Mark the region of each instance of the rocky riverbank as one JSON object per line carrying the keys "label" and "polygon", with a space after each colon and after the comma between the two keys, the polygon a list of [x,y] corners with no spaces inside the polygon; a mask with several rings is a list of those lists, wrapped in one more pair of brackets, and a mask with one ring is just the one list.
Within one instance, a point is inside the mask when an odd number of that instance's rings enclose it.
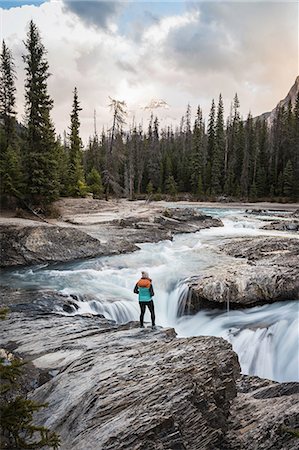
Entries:
{"label": "rocky riverbank", "polygon": [[[294,450],[298,447],[297,433],[299,426],[297,407],[299,383],[277,383],[255,377],[241,376],[238,359],[230,344],[221,338],[209,337],[177,338],[173,328],[140,330],[136,322],[118,325],[101,315],[71,315],[78,307],[75,296],[49,290],[4,288],[0,292],[0,303],[10,306],[8,318],[1,323],[1,347],[29,360],[22,382],[23,389],[35,400],[48,403],[48,407],[36,414],[36,420],[60,434],[62,441],[62,450],[143,450],[167,449],[210,450],[276,449]],[[155,210],[145,205],[141,212],[135,212],[131,202],[129,212],[118,217],[117,208],[109,213],[96,211],[93,217],[83,217],[69,215],[49,224],[31,223],[27,234],[22,231],[24,222],[13,224],[17,228],[2,247],[5,251],[7,268],[13,260],[22,265],[43,261],[43,251],[50,257],[46,262],[56,261],[56,255],[64,261],[101,255],[137,249],[136,243],[172,238],[174,233],[191,232],[210,226],[218,226],[222,223],[185,208]],[[192,301],[184,305],[185,311],[196,311],[206,305],[219,308],[229,299],[232,307],[238,308],[290,298],[290,294],[298,295],[298,239],[283,237],[251,238],[236,239],[221,246],[220,252],[225,256],[226,267],[220,266],[191,281]]]}
{"label": "rocky riverbank", "polygon": [[170,209],[159,209],[155,207],[151,209],[145,206],[139,210],[136,204],[136,212],[131,211],[118,217],[117,210],[101,213],[96,211],[96,223],[93,214],[88,214],[84,217],[72,216],[68,215],[62,220],[49,223],[41,223],[24,219],[17,219],[11,218],[0,222],[1,258],[0,267],[5,267],[36,264],[40,263],[63,262],[94,257],[126,253],[138,250],[136,243],[147,242],[155,242],[173,238],[174,234],[195,232],[205,228],[216,226],[222,226],[222,221],[197,212],[190,208]]}
{"label": "rocky riverbank", "polygon": [[239,382],[240,372],[237,356],[232,350],[230,344],[220,338],[204,337],[177,339],[173,329],[161,329],[154,331],[149,328],[142,330],[133,322],[120,326],[99,317],[66,316],[50,314],[45,311],[37,311],[29,307],[26,312],[12,312],[3,324],[1,345],[30,361],[26,391],[30,385],[30,397],[38,401],[48,403],[48,407],[36,414],[36,421],[59,433],[61,437],[63,450],[107,450],[154,450],[159,449],[218,450],[256,449],[255,443],[264,449],[296,449],[298,440],[288,431],[299,426],[296,405],[299,383],[280,384],[244,376]]}
{"label": "rocky riverbank", "polygon": [[189,282],[190,290],[189,295],[180,308],[182,313],[194,313],[203,308],[224,308],[228,307],[237,309],[270,303],[277,301],[299,299],[299,240],[285,237],[256,237],[254,238],[241,238],[222,245],[219,250],[233,257],[230,263],[215,269],[207,271],[199,277],[194,277]]}

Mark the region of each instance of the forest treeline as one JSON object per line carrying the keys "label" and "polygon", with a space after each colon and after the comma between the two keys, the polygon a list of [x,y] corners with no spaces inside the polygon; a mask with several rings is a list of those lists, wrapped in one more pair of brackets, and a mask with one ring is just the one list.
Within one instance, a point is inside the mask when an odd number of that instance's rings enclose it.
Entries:
{"label": "forest treeline", "polygon": [[57,136],[50,114],[53,107],[53,101],[48,92],[47,81],[50,74],[46,54],[37,26],[31,20],[25,44],[23,59],[25,63],[25,120],[23,126],[16,121],[16,97],[14,60],[11,51],[3,40],[0,64],[0,95],[1,201],[8,203],[13,196],[26,205],[44,208],[60,196],[84,196],[91,192],[94,197],[124,196],[133,199],[146,195],[157,200],[166,194],[174,198],[182,193],[189,193],[195,200],[214,200],[222,197],[245,200],[270,200],[293,201],[299,196],[299,92],[293,109],[291,102],[285,107],[278,107],[273,123],[269,127],[263,118],[254,119],[250,113],[245,121],[241,116],[238,95],[234,97],[229,117],[225,119],[222,96],[212,102],[209,117],[205,120],[199,105],[193,121],[189,104],[178,127],[161,128],[157,117],[152,114],[146,130],[138,123],[126,124],[126,103],[111,99],[111,128],[98,135],[95,130],[89,141],[88,146],[84,149],[80,135],[80,104],[77,89],[74,88],[69,130],[62,136]]}

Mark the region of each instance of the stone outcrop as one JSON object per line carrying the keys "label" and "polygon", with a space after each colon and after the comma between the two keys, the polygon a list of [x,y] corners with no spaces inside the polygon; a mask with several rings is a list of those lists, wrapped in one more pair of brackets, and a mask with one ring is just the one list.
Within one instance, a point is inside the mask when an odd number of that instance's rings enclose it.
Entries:
{"label": "stone outcrop", "polygon": [[226,443],[223,447],[223,450],[268,450],[273,449],[294,450],[298,448],[299,428],[298,400],[299,398],[299,383],[278,383],[267,380],[263,380],[257,377],[243,376],[237,383],[238,395],[234,400],[230,410],[230,416],[228,422],[229,430],[226,437]]}
{"label": "stone outcrop", "polygon": [[131,217],[114,221],[113,223],[123,228],[134,228],[140,230],[146,230],[151,233],[160,234],[162,239],[169,239],[172,235],[180,233],[190,233],[199,231],[206,228],[224,226],[220,219],[211,217],[201,213],[192,208],[171,208],[163,210],[162,214],[154,215],[146,220],[141,220],[137,217]]}
{"label": "stone outcrop", "polygon": [[184,299],[180,307],[180,313],[194,313],[203,308],[224,308],[228,307],[233,308],[249,307],[277,301],[299,299],[299,240],[286,238],[261,238],[235,240],[222,246],[221,250],[235,259],[221,267],[204,272],[200,277],[194,277],[189,282],[190,290],[188,298]]}
{"label": "stone outcrop", "polygon": [[0,225],[1,254],[1,267],[36,264],[43,262],[63,262],[81,259],[114,254],[136,250],[138,248],[128,241],[124,241],[121,247],[110,247],[107,243],[103,243],[99,240],[75,228],[65,228],[57,226],[48,225],[28,226],[14,226]]}
{"label": "stone outcrop", "polygon": [[[162,329],[154,331],[150,328],[140,330],[135,323],[118,326],[103,319],[82,317],[66,317],[46,314],[32,314],[12,313],[2,325],[3,331],[1,345],[26,357],[37,367],[43,371],[42,384],[30,394],[37,401],[48,403],[48,407],[37,414],[36,420],[60,434],[63,450],[91,450],[184,449],[221,449],[226,433],[230,404],[236,394],[236,380],[240,370],[237,357],[230,344],[220,338],[204,337],[176,339],[174,329]],[[45,378],[46,371],[50,379]]]}
{"label": "stone outcrop", "polygon": [[[240,369],[237,357],[230,344],[221,338],[209,337],[198,337],[177,339],[173,328],[153,330],[149,328],[139,329],[136,321],[119,326],[113,322],[100,317],[66,316],[49,313],[50,305],[36,308],[33,303],[28,303],[28,309],[23,309],[17,294],[8,301],[11,293],[7,292],[6,301],[12,310],[5,321],[1,322],[0,356],[11,353],[22,357],[29,362],[25,365],[17,394],[28,394],[30,398],[49,405],[35,414],[35,422],[46,426],[60,434],[63,450],[166,450],[170,449],[207,450],[294,450],[298,448],[297,434],[299,426],[298,403],[299,383],[278,383],[256,377],[240,376]],[[65,301],[58,296],[54,301]]]}
{"label": "stone outcrop", "polygon": [[87,258],[125,253],[139,250],[135,243],[150,242],[157,242],[163,240],[171,240],[174,234],[180,233],[195,232],[205,228],[223,225],[221,221],[194,211],[190,208],[184,209],[166,210],[162,213],[154,211],[152,216],[143,218],[137,216],[119,219],[115,219],[94,225],[80,225],[80,229],[66,225],[62,226],[47,224],[42,225],[38,222],[28,225],[17,224],[13,225],[0,224],[1,256],[0,267],[4,267],[56,262],[64,262]]}
{"label": "stone outcrop", "polygon": [[292,220],[274,221],[270,223],[263,226],[262,229],[269,230],[287,231],[294,232],[298,232],[299,230],[299,220],[293,219],[295,220]]}

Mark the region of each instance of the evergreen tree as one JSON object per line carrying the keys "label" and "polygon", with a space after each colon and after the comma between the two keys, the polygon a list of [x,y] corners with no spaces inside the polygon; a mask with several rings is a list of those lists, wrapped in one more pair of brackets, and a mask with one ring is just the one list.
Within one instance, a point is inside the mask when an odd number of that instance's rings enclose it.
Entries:
{"label": "evergreen tree", "polygon": [[151,117],[148,130],[148,152],[147,165],[148,177],[153,187],[154,191],[162,188],[161,183],[161,178],[160,172],[162,159],[161,156],[159,137],[159,122],[157,117],[154,119],[152,115]]}
{"label": "evergreen tree", "polygon": [[174,177],[171,175],[169,175],[166,180],[165,185],[165,189],[166,193],[171,194],[169,195],[175,196],[177,193],[177,186]]}
{"label": "evergreen tree", "polygon": [[268,169],[267,154],[269,145],[269,141],[268,130],[265,120],[261,120],[257,119],[255,126],[255,137],[257,149],[256,156],[252,162],[250,179],[256,181],[256,185],[257,195],[259,198],[263,197],[269,193],[268,176]]}
{"label": "evergreen tree", "polygon": [[201,196],[203,194],[203,190],[204,168],[205,164],[204,155],[205,151],[204,147],[205,143],[205,133],[203,120],[202,113],[200,106],[198,106],[196,118],[194,123],[192,145],[192,152],[190,162],[190,176],[192,189],[194,194]]}
{"label": "evergreen tree", "polygon": [[87,178],[87,182],[89,190],[93,193],[95,198],[99,198],[102,195],[103,191],[103,187],[100,173],[94,168],[93,168],[89,174]]}
{"label": "evergreen tree", "polygon": [[229,195],[236,195],[240,188],[239,184],[242,165],[242,153],[243,123],[242,123],[239,111],[240,103],[237,94],[235,94],[231,112],[227,126],[227,141],[226,145],[227,147],[225,161],[226,172],[225,189],[225,193]]}
{"label": "evergreen tree", "polygon": [[68,195],[68,186],[69,178],[68,180],[69,160],[69,154],[66,141],[62,144],[60,136],[58,136],[56,144],[56,158],[58,166],[58,176],[59,194],[63,196]]}
{"label": "evergreen tree", "polygon": [[293,165],[294,175],[295,184],[294,189],[294,198],[297,199],[299,198],[299,91],[296,98],[296,100],[294,110],[294,120],[293,124],[294,128],[293,132],[294,136],[294,150],[293,148],[294,157],[293,161],[294,161]]}
{"label": "evergreen tree", "polygon": [[5,136],[5,141],[4,145],[7,147],[11,144],[15,137],[16,115],[15,107],[16,99],[15,95],[16,91],[15,84],[15,67],[11,51],[8,48],[3,39],[2,46],[2,52],[0,58],[0,122],[3,124]]}
{"label": "evergreen tree", "polygon": [[0,58],[0,124],[3,128],[0,134],[0,175],[1,185],[0,190],[1,200],[4,200],[8,203],[9,196],[14,196],[21,197],[23,175],[21,165],[20,151],[16,134],[16,127],[15,94],[16,90],[15,85],[15,73],[13,57],[10,51],[7,47],[4,40],[2,46],[2,52]]}
{"label": "evergreen tree", "polygon": [[285,196],[290,198],[294,197],[295,191],[295,186],[294,173],[292,164],[290,160],[288,160],[283,172],[283,183],[282,192]]}
{"label": "evergreen tree", "polygon": [[245,141],[243,153],[242,167],[240,181],[240,191],[242,196],[248,197],[250,186],[254,184],[255,194],[257,190],[256,183],[256,167],[254,167],[252,181],[250,177],[251,175],[251,164],[256,164],[256,160],[255,155],[256,151],[255,142],[255,136],[253,124],[253,118],[249,112],[245,127]]}
{"label": "evergreen tree", "polygon": [[42,43],[38,29],[35,24],[31,20],[25,44],[27,50],[27,54],[23,56],[26,74],[25,89],[27,129],[26,179],[26,193],[29,201],[34,205],[43,205],[49,203],[58,197],[58,170],[56,158],[55,130],[50,117],[50,112],[53,106],[53,102],[47,91],[47,80],[49,76],[48,68],[49,68],[45,55],[46,51]]}
{"label": "evergreen tree", "polygon": [[222,96],[220,93],[219,98],[216,123],[215,128],[215,139],[214,154],[212,163],[211,186],[211,190],[212,194],[219,194],[222,192],[223,186],[224,166],[225,146],[224,117],[224,112]]}
{"label": "evergreen tree", "polygon": [[[213,98],[210,111],[209,118],[207,134],[208,135],[207,152],[207,167],[206,172],[207,170],[206,180],[207,188],[207,192],[212,193],[212,182],[213,164],[215,153],[216,136],[215,129],[215,103]],[[216,174],[216,176],[220,174]],[[218,185],[218,180],[217,183]]]}
{"label": "evergreen tree", "polygon": [[78,97],[77,89],[75,86],[74,91],[73,103],[71,115],[71,122],[69,140],[69,180],[68,191],[70,195],[77,196],[84,196],[86,192],[86,186],[84,177],[83,160],[83,156],[82,151],[83,147],[79,132],[80,126],[79,113],[82,109],[79,102]]}

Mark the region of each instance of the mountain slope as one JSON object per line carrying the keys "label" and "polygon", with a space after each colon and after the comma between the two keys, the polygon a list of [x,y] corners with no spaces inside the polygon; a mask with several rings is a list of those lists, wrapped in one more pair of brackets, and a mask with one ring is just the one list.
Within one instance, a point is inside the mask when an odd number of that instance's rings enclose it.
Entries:
{"label": "mountain slope", "polygon": [[280,107],[287,107],[289,103],[290,100],[293,108],[295,105],[296,99],[299,92],[299,74],[296,78],[295,82],[288,93],[286,97],[278,103],[274,109],[270,112],[266,112],[262,114],[259,116],[255,117],[255,120],[259,118],[260,119],[265,119],[268,125],[268,126],[272,126],[274,119],[276,116],[277,112]]}

